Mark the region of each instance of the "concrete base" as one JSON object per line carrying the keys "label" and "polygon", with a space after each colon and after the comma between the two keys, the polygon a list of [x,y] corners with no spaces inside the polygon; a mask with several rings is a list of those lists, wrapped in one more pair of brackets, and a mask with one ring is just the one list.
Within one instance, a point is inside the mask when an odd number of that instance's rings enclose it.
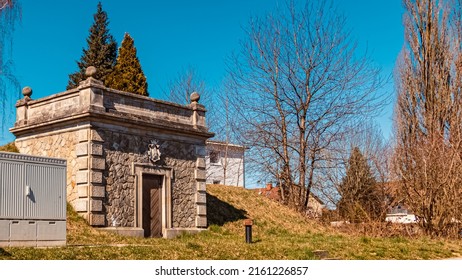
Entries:
{"label": "concrete base", "polygon": [[166,229],[164,232],[164,236],[162,237],[169,239],[174,238],[179,235],[186,233],[187,234],[197,234],[207,229],[201,228],[175,228],[173,229]]}
{"label": "concrete base", "polygon": [[37,240],[35,241],[0,241],[0,247],[51,247],[62,247],[66,246],[66,240],[50,241],[41,241]]}
{"label": "concrete base", "polygon": [[66,246],[66,240],[63,240],[59,241],[37,241],[37,247],[62,247]]}
{"label": "concrete base", "polygon": [[[144,232],[143,228],[121,227],[105,227],[99,229],[110,232],[121,235],[133,237],[144,237]],[[174,238],[177,236],[185,233],[190,234],[195,234],[205,230],[207,229],[199,228],[174,228],[172,229],[168,229],[164,230],[163,234],[163,238],[169,239]]]}
{"label": "concrete base", "polygon": [[99,228],[102,230],[125,236],[136,237],[144,237],[144,232],[143,228],[127,227],[102,227],[104,228]]}

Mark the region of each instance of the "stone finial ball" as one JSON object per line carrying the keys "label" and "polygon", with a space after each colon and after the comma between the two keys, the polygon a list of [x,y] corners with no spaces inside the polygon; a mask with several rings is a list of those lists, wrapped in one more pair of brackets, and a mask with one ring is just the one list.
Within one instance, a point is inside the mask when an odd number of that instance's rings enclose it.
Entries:
{"label": "stone finial ball", "polygon": [[94,66],[90,66],[86,68],[85,75],[88,77],[92,77],[96,74],[97,70]]}
{"label": "stone finial ball", "polygon": [[28,86],[24,87],[22,90],[22,94],[26,97],[30,97],[32,94],[32,88]]}
{"label": "stone finial ball", "polygon": [[197,92],[193,92],[190,96],[191,103],[192,102],[198,102],[200,100],[200,96]]}

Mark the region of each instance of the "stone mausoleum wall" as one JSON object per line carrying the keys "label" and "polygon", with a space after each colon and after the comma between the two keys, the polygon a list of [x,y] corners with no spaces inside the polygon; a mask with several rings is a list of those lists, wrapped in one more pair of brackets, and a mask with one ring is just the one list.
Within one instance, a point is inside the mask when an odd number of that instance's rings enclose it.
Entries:
{"label": "stone mausoleum wall", "polygon": [[[67,193],[68,201],[75,201],[78,197],[76,187],[76,174],[78,170],[76,153],[74,148],[77,143],[76,131],[65,131],[65,130],[58,133],[47,133],[33,137],[25,137],[16,141],[16,145],[21,153],[32,155],[50,157],[56,157],[65,158],[67,161],[67,185],[66,189]],[[68,155],[67,157],[63,157],[63,155]]]}
{"label": "stone mausoleum wall", "polygon": [[[125,133],[100,130],[104,138],[117,140],[112,142],[107,141],[104,143],[105,159],[110,168],[103,172],[103,177],[106,181],[106,188],[108,195],[105,204],[107,211],[107,223],[115,226],[130,227],[134,226],[135,198],[135,191],[131,186],[133,182],[133,176],[131,176],[131,162],[150,163],[144,151],[140,151],[137,147],[143,147],[148,145],[152,137],[137,135],[133,135]],[[175,172],[172,194],[173,216],[173,227],[188,228],[195,226],[196,202],[195,203],[196,184],[196,180],[194,176],[196,167],[196,145],[175,140],[158,140],[163,152],[166,156],[162,159],[162,165],[173,167]]]}
{"label": "stone mausoleum wall", "polygon": [[[168,238],[182,231],[194,232],[207,226],[206,214],[205,167],[206,140],[214,135],[207,130],[205,123],[205,108],[198,103],[199,99],[198,93],[191,96],[191,104],[184,106],[107,88],[99,81],[89,77],[76,88],[62,93],[36,100],[31,99],[31,90],[26,87],[23,91],[25,97],[17,103],[17,119],[15,125],[11,130],[16,136],[16,144],[21,153],[62,158],[67,159],[67,198],[79,214],[88,220],[91,225],[101,227],[124,234],[143,236],[142,221],[143,214],[142,200],[142,187],[144,175],[148,174],[161,176],[163,180],[162,187],[162,235]],[[149,158],[149,144],[157,144],[158,150],[161,154],[160,159]]]}

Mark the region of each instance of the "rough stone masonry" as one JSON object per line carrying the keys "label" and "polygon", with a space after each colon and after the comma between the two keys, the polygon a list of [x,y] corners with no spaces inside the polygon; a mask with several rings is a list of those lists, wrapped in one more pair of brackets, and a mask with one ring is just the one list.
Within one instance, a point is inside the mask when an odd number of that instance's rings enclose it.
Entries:
{"label": "rough stone masonry", "polygon": [[78,213],[86,219],[90,225],[100,227],[123,234],[138,236],[149,236],[148,232],[155,232],[159,226],[160,236],[170,238],[183,231],[194,232],[207,227],[206,210],[205,177],[205,145],[207,139],[213,136],[206,127],[204,106],[198,103],[200,96],[196,93],[191,94],[191,104],[184,106],[107,88],[100,81],[93,78],[95,71],[87,71],[88,77],[77,88],[36,100],[31,99],[32,90],[27,87],[23,89],[24,98],[16,102],[17,116],[15,124],[11,131],[16,137],[16,144],[20,152],[25,154],[63,158],[67,160],[67,199]]}

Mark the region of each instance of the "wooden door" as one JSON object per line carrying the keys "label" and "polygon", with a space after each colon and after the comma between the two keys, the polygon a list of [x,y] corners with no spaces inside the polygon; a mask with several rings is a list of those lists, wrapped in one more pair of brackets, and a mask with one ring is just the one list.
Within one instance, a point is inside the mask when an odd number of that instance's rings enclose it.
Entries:
{"label": "wooden door", "polygon": [[142,213],[143,219],[142,226],[144,230],[144,237],[162,237],[162,200],[161,196],[162,184],[162,176],[154,175],[143,175],[143,188],[142,199],[143,203],[142,208]]}

